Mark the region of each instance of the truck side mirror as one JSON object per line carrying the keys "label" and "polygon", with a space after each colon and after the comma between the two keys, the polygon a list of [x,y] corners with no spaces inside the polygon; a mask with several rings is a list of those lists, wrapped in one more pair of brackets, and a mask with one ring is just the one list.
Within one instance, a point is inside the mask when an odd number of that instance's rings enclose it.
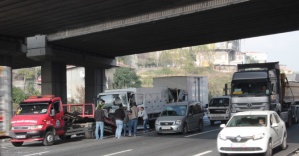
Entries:
{"label": "truck side mirror", "polygon": [[51,109],[50,114],[50,116],[55,116],[55,110],[53,109]]}

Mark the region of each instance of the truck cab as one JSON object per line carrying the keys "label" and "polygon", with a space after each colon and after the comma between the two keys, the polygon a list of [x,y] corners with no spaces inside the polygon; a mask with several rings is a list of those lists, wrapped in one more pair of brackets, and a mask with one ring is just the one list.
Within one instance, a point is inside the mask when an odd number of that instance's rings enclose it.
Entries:
{"label": "truck cab", "polygon": [[217,121],[225,122],[229,120],[230,116],[231,98],[230,96],[218,96],[220,97],[215,97],[210,100],[209,104],[206,105],[207,111],[207,115],[210,121],[210,124],[213,125],[214,125],[214,122]]}
{"label": "truck cab", "polygon": [[13,134],[11,139],[11,143],[15,146],[21,146],[25,142],[38,141],[42,141],[44,145],[53,145],[55,139],[55,135],[63,137],[65,133],[65,128],[64,130],[65,123],[63,119],[64,113],[61,100],[59,97],[55,97],[52,95],[47,95],[43,96],[32,96],[20,103],[18,109],[16,113],[11,120],[12,130]]}

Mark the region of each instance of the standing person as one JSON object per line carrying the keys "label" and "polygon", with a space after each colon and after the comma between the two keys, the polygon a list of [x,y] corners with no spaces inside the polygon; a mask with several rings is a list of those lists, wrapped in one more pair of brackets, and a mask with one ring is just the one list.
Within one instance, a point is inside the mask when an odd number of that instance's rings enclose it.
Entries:
{"label": "standing person", "polygon": [[125,117],[125,113],[123,109],[122,105],[121,103],[118,109],[116,109],[114,116],[115,116],[116,124],[117,127],[115,132],[115,136],[118,140],[121,136],[121,134],[123,126],[123,121]]}
{"label": "standing person", "polygon": [[139,111],[137,107],[136,102],[133,102],[131,106],[130,112],[129,115],[129,136],[132,136],[131,130],[132,132],[132,126],[134,126],[134,135],[135,137],[137,133],[137,129],[138,115],[138,111]]}
{"label": "standing person", "polygon": [[101,141],[103,139],[104,123],[104,117],[105,115],[103,109],[101,107],[97,107],[97,110],[95,112],[94,118],[96,122],[96,131],[95,129],[96,140],[100,139],[99,138],[99,134],[98,133],[100,127],[100,137]]}
{"label": "standing person", "polygon": [[144,108],[145,107],[141,107],[141,115],[139,116],[141,116],[143,120],[143,125],[144,131],[146,134],[147,130],[148,118],[148,116]]}
{"label": "standing person", "polygon": [[123,131],[125,137],[126,135],[127,127],[129,123],[129,119],[128,114],[127,107],[123,107],[123,109],[125,113],[125,117],[123,123]]}

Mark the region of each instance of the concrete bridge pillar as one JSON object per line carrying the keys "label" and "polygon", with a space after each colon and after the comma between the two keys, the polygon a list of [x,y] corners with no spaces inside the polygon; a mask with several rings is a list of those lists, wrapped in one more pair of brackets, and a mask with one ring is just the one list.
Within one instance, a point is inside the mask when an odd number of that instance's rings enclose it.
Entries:
{"label": "concrete bridge pillar", "polygon": [[105,69],[90,67],[85,67],[85,103],[93,103],[95,102],[95,98],[99,93],[104,91],[106,87],[106,84]]}
{"label": "concrete bridge pillar", "polygon": [[67,103],[67,91],[66,86],[67,88],[66,81],[66,65],[65,63],[57,62],[53,62],[47,61],[41,63],[41,68],[42,86],[42,90],[41,88],[42,95],[53,95],[61,97],[63,103]]}

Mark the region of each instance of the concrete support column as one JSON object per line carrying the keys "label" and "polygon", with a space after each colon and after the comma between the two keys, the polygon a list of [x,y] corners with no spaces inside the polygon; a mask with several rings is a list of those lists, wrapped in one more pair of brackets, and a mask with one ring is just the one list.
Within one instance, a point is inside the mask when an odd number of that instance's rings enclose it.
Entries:
{"label": "concrete support column", "polygon": [[106,84],[105,69],[96,68],[90,67],[86,67],[85,70],[85,103],[94,103],[95,98],[99,93],[104,91],[106,87]]}
{"label": "concrete support column", "polygon": [[67,103],[67,94],[66,75],[66,65],[65,63],[55,62],[42,62],[41,70],[42,84],[42,95],[53,95],[61,97],[63,103]]}

